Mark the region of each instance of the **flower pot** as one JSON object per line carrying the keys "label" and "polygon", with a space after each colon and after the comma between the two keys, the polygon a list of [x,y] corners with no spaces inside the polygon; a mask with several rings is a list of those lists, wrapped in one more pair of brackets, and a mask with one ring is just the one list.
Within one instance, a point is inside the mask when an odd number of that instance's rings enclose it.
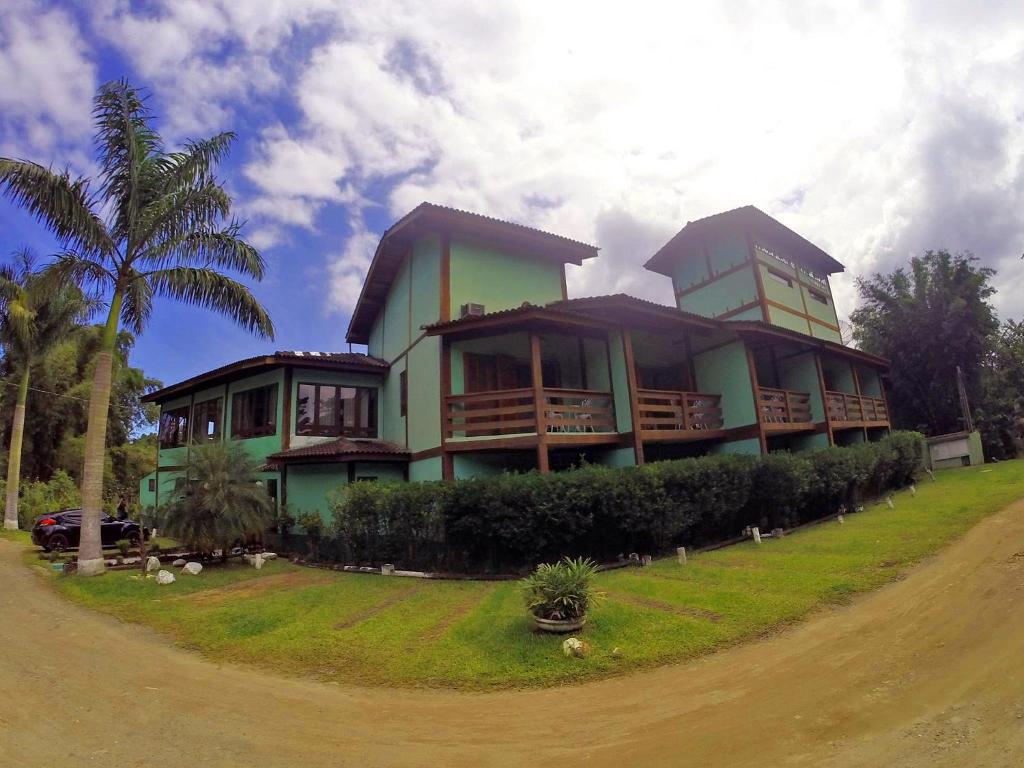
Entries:
{"label": "flower pot", "polygon": [[549,619],[533,616],[533,620],[536,628],[541,631],[553,633],[559,633],[563,634],[580,630],[586,622],[586,617],[584,616],[574,619],[565,619],[561,620]]}

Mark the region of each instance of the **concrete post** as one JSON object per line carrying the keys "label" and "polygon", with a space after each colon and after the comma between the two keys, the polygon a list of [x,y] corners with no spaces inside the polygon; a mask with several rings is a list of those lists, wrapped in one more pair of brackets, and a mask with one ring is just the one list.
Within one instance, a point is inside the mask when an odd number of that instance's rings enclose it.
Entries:
{"label": "concrete post", "polygon": [[381,565],[381,574],[385,576],[393,576],[394,574],[395,568],[394,564],[386,564]]}
{"label": "concrete post", "polygon": [[687,565],[687,555],[685,547],[677,547],[677,560],[680,565]]}
{"label": "concrete post", "polygon": [[894,509],[895,507],[893,500],[891,495],[886,497],[886,502],[887,504],[890,509]]}
{"label": "concrete post", "polygon": [[844,515],[842,514],[838,514],[836,518],[837,522],[841,525],[844,524]]}
{"label": "concrete post", "polygon": [[760,533],[758,527],[751,527],[751,533],[752,537],[755,543],[759,545],[761,544],[761,538]]}

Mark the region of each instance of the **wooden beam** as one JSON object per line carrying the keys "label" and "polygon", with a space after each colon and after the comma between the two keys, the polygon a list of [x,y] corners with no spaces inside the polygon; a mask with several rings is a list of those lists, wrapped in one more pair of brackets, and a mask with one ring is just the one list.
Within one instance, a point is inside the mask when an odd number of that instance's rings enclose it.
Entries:
{"label": "wooden beam", "polygon": [[746,353],[754,403],[757,432],[762,454],[768,454],[764,423],[761,413],[760,392],[760,387],[758,383],[756,365],[750,346],[744,343]]}
{"label": "wooden beam", "polygon": [[440,368],[439,380],[440,384],[440,428],[442,471],[442,480],[454,480],[453,459],[446,449],[448,416],[447,411],[447,398],[451,393],[451,352],[448,339],[442,335],[440,342],[439,364]]}
{"label": "wooden beam", "polygon": [[[848,361],[847,363],[851,370],[854,383],[855,392],[860,398],[862,395],[857,368],[856,364]],[[868,442],[868,433],[866,425],[862,429],[863,439],[865,443]],[[862,416],[863,414],[863,403],[862,405]]]}
{"label": "wooden beam", "polygon": [[749,261],[753,271],[758,292],[758,297],[761,303],[762,319],[767,325],[770,321],[767,305],[767,296],[764,287],[763,278],[760,267],[760,263],[756,256],[754,244],[749,232],[745,232],[745,237],[748,249]]}
{"label": "wooden beam", "polygon": [[290,438],[292,417],[293,385],[293,368],[290,366],[286,366],[284,372],[284,393],[281,444],[281,451],[290,449]]}
{"label": "wooden beam", "polygon": [[822,405],[827,437],[830,446],[835,444],[834,435],[831,423],[828,416],[828,403],[820,356],[815,352],[813,356],[815,364],[820,393],[822,400]]}
{"label": "wooden beam", "polygon": [[563,263],[560,275],[561,277],[561,293],[563,301],[568,299],[567,287],[566,265]]}
{"label": "wooden beam", "polygon": [[537,438],[536,450],[537,454],[537,466],[540,473],[545,474],[549,472],[549,456],[546,441],[546,403],[543,388],[543,377],[541,339],[539,333],[531,331],[529,335],[531,362],[531,381],[534,402]]}
{"label": "wooden beam", "polygon": [[642,437],[642,429],[640,424],[638,390],[634,356],[632,342],[631,331],[623,330],[622,335],[630,408],[631,421],[634,438],[633,444],[636,464],[641,467],[645,461]]}

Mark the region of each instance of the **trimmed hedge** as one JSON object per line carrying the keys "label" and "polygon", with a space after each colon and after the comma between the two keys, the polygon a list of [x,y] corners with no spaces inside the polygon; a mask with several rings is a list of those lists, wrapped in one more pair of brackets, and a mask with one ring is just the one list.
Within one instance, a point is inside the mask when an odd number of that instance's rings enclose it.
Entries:
{"label": "trimmed hedge", "polygon": [[792,454],[779,453],[758,457],[724,454],[655,463],[643,467],[613,468],[590,465],[555,474],[510,474],[448,482],[388,482],[351,484],[333,501],[333,525],[321,548],[321,556],[350,563],[373,564],[392,562],[404,568],[469,572],[519,571],[566,556],[585,556],[605,561],[629,552],[654,553],[679,545],[700,546],[734,536],[750,524],[768,530],[807,522],[911,482],[923,459],[924,437],[916,432],[896,432],[878,442]]}

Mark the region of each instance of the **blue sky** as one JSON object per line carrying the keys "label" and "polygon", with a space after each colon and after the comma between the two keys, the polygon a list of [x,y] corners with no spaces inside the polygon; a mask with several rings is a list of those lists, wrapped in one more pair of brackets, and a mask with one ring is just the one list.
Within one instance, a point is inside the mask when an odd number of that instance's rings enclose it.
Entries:
{"label": "blue sky", "polygon": [[[669,302],[667,280],[642,270],[641,263],[688,220],[752,202],[825,248],[849,268],[834,284],[841,315],[855,307],[854,276],[889,269],[927,248],[970,250],[998,271],[996,304],[1003,317],[1022,317],[1024,228],[1024,97],[1018,85],[1024,66],[1024,10],[1014,3],[990,3],[983,14],[970,2],[796,2],[654,3],[412,2],[346,3],[333,0],[237,0],[64,3],[7,0],[0,12],[0,153],[92,174],[89,103],[99,83],[122,76],[150,90],[159,128],[172,146],[186,139],[234,129],[239,139],[222,173],[250,239],[269,260],[269,277],[253,289],[270,310],[278,331],[275,342],[259,341],[210,313],[161,302],[136,348],[133,362],[167,383],[269,349],[344,350],[344,330],[376,240],[389,223],[423,200],[453,205],[565,234],[601,246],[602,257],[568,274],[572,296],[621,291]],[[0,255],[29,244],[45,255],[54,244],[24,213],[0,201]]]}

